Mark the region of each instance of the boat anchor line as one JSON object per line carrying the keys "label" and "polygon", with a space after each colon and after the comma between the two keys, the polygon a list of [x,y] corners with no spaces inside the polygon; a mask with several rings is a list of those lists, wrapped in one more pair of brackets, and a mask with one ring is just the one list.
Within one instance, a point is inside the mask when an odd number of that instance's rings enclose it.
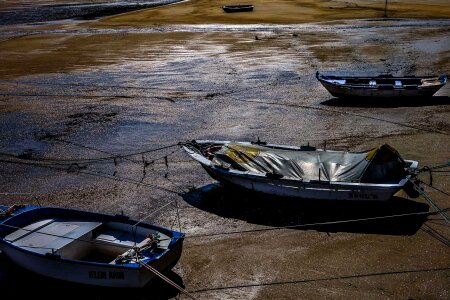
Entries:
{"label": "boat anchor line", "polygon": [[[179,146],[182,144],[178,143],[151,149],[133,153],[112,155],[110,152],[93,148],[63,140],[57,140],[59,141],[75,145],[81,147],[86,148],[100,152],[110,154],[111,156],[102,157],[96,158],[83,158],[71,159],[49,158],[40,158],[32,157],[32,154],[26,153],[16,155],[8,153],[0,152],[0,155],[18,159],[26,160],[49,165],[61,165],[86,164],[90,164],[107,161],[111,161],[120,159],[124,159],[136,163],[141,161],[135,161],[130,159],[130,157],[139,157],[146,154]],[[163,156],[157,159],[162,159],[166,156]]]}
{"label": "boat anchor line", "polygon": [[428,216],[435,215],[441,212],[446,212],[450,211],[450,208],[445,208],[438,211],[409,213],[392,215],[388,215],[373,217],[356,219],[352,219],[332,221],[325,222],[311,223],[307,223],[275,227],[254,229],[235,231],[221,232],[217,232],[185,236],[184,239],[194,238],[198,238],[211,237],[225,235],[242,234],[267,231],[272,231],[286,229],[294,229],[306,227],[333,225],[345,224],[361,222],[381,220],[398,218],[416,216]]}
{"label": "boat anchor line", "polygon": [[439,213],[448,224],[450,224],[450,218],[445,211],[442,210],[436,203],[420,186],[416,184],[416,182],[410,179],[409,178],[409,182],[411,182],[415,191],[417,191],[421,196],[425,198],[425,199],[435,210],[435,211]]}
{"label": "boat anchor line", "polygon": [[[109,179],[111,180],[137,185],[141,185],[145,187],[150,188],[161,190],[166,192],[175,194],[180,195],[180,192],[167,188],[159,186],[145,182],[140,182],[134,179],[126,177],[114,176],[111,174],[103,172],[95,171],[81,170],[77,170],[76,174],[82,174]],[[68,168],[52,165],[35,163],[17,160],[16,161],[0,159],[0,163],[18,164],[39,167],[55,170],[63,172],[67,172]]]}
{"label": "boat anchor line", "polygon": [[[144,155],[154,152],[175,147],[182,145],[182,143],[178,143],[134,153],[118,155],[115,155],[108,151],[102,150],[76,143],[64,140],[57,140],[59,141],[79,147],[84,148],[111,155],[110,157],[92,158],[70,159],[48,158],[33,158],[31,153],[26,153],[18,155],[14,155],[6,153],[0,153],[2,155],[9,157],[31,161],[47,165],[64,166],[69,165],[67,172],[70,173],[80,173],[81,170],[85,170],[88,165],[101,162],[112,161],[114,162],[114,172],[112,176],[117,177],[118,171],[119,160],[124,160],[143,165],[143,171],[141,180],[137,184],[139,187],[143,182],[147,175],[148,167],[151,167],[150,171],[168,181],[168,182],[182,193],[186,192],[185,188],[175,183],[175,182],[168,178],[169,172],[169,165],[168,157],[181,150],[181,148],[178,148],[169,153],[159,157],[154,158],[149,162]],[[153,165],[160,160],[164,160],[164,164],[166,169],[163,175],[153,169]],[[133,160],[135,156],[140,157],[140,160]]]}
{"label": "boat anchor line", "polygon": [[[265,229],[260,229],[247,231],[216,233],[205,234],[194,236],[189,236],[191,237],[212,236],[216,235],[229,234],[233,234],[249,232],[267,230],[272,230],[286,228],[295,228],[308,226],[337,224],[341,223],[356,222],[368,220],[387,218],[400,217],[409,215],[411,214],[404,214],[400,215],[382,216],[378,217],[365,219],[345,220],[334,222],[328,222],[312,224],[300,224],[284,227],[280,227]],[[418,213],[424,215],[426,214],[431,215],[444,212],[450,209],[441,209],[436,206],[436,211],[434,212]],[[109,177],[111,176],[105,178],[107,178],[135,184],[135,182],[127,180],[122,180],[121,178]],[[445,167],[450,166],[450,161],[449,163],[429,168],[433,170],[436,169]],[[88,175],[99,176],[101,174],[92,173],[87,173]],[[13,163],[20,163],[20,162],[2,161],[0,159],[0,162]],[[167,203],[163,206],[165,207],[171,204],[173,201],[169,202],[171,203]],[[50,166],[35,165],[35,166],[46,167]],[[190,144],[188,143],[177,143],[181,145],[186,144]],[[25,164],[30,165],[30,163],[21,162],[22,163]],[[150,216],[147,216],[143,218],[144,220]],[[423,167],[419,172],[424,169]],[[412,215],[418,215],[417,213]],[[100,177],[105,177],[104,175]],[[152,185],[148,187],[153,187]]]}
{"label": "boat anchor line", "polygon": [[[438,165],[432,167],[426,166],[422,168],[411,173],[411,177],[409,180],[410,185],[415,192],[420,195],[433,207],[435,211],[439,212],[445,221],[450,224],[450,218],[436,203],[424,190],[420,185],[420,182],[431,188],[445,195],[450,196],[450,193],[437,188],[433,186],[433,172],[439,169],[448,168],[450,167],[450,160],[449,162]],[[429,173],[429,183],[424,182],[424,181],[419,179],[418,176],[421,173]]]}
{"label": "boat anchor line", "polygon": [[[416,178],[419,173],[428,172],[429,174],[429,184],[426,184],[430,187],[432,187],[433,181],[433,172],[440,172],[438,171],[435,170],[446,168],[450,168],[450,160],[449,162],[431,167],[427,166],[425,166],[417,171],[417,174],[415,174]],[[442,191],[440,191],[447,195],[449,195],[449,194]],[[446,172],[450,172],[450,170],[449,170]],[[441,171],[441,172],[445,172],[445,171]]]}
{"label": "boat anchor line", "polygon": [[339,276],[324,278],[315,278],[294,280],[278,281],[267,282],[259,283],[252,283],[230,286],[225,286],[213,287],[195,290],[190,293],[202,293],[223,290],[241,289],[259,287],[277,286],[284,285],[300,284],[320,282],[330,281],[345,280],[350,280],[360,278],[366,278],[376,276],[388,276],[406,274],[420,273],[431,272],[442,272],[440,271],[448,272],[450,269],[449,267],[442,267],[442,268],[406,270],[389,271],[373,273],[359,274]]}
{"label": "boat anchor line", "polygon": [[238,102],[255,103],[269,105],[289,107],[323,111],[331,113],[354,116],[355,117],[374,120],[396,125],[403,127],[408,128],[414,129],[419,131],[428,132],[446,135],[450,135],[450,132],[447,132],[424,127],[420,127],[413,125],[384,119],[357,113],[353,113],[348,111],[343,111],[335,109],[330,109],[322,107],[308,105],[287,103],[280,103],[272,101],[248,100],[234,98],[230,97],[229,100],[238,101]]}
{"label": "boat anchor line", "polygon": [[138,253],[136,251],[136,256],[135,260],[142,266],[170,285],[176,289],[180,292],[185,295],[191,299],[195,300],[199,300],[197,298],[187,291],[180,286],[178,285],[160,272],[151,266],[142,261],[139,257]]}
{"label": "boat anchor line", "polygon": [[[118,175],[118,167],[120,159],[143,165],[143,175],[140,181],[135,181],[138,186],[142,185],[147,175],[148,167],[154,165],[155,162],[162,159],[166,169],[163,174],[161,174],[151,168],[150,171],[165,179],[177,189],[181,192],[185,192],[185,189],[169,179],[169,162],[168,157],[181,150],[179,147],[171,152],[160,157],[154,158],[150,161],[145,158],[145,154],[161,150],[175,147],[180,145],[180,143],[170,145],[145,151],[123,155],[118,155],[100,158],[88,158],[75,160],[67,159],[41,158],[34,158],[29,155],[26,156],[22,155],[16,155],[5,153],[0,153],[3,156],[14,159],[14,161],[9,160],[7,161],[1,160],[1,162],[20,163],[44,167],[67,168],[67,173],[82,173],[93,172],[89,170],[86,170],[87,166],[97,163],[110,161],[114,162],[114,172],[111,176],[119,178]],[[141,156],[141,160],[134,160],[129,158],[135,156]],[[96,151],[107,153],[106,151],[96,149]],[[109,175],[111,174],[102,173],[102,175]]]}

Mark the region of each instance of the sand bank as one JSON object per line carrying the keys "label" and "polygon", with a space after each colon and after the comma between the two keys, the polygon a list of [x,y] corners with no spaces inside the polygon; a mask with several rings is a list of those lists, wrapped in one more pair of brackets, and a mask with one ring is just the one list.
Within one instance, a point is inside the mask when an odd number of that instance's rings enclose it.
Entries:
{"label": "sand bank", "polygon": [[[289,24],[313,22],[320,22],[330,20],[373,18],[382,18],[385,13],[385,1],[355,0],[350,1],[338,0],[327,0],[323,1],[309,0],[299,0],[291,1],[285,0],[273,1],[255,0],[246,2],[252,3],[255,7],[253,12],[243,13],[225,13],[222,9],[222,5],[228,5],[243,2],[235,0],[231,1],[223,0],[218,1],[198,0],[193,0],[182,3],[105,18],[91,26],[148,26],[164,24],[212,24],[216,23],[237,24],[271,23],[278,24]],[[440,0],[427,1],[409,0],[401,0],[397,1],[389,1],[387,15],[391,18],[450,18],[450,8],[448,1]]]}

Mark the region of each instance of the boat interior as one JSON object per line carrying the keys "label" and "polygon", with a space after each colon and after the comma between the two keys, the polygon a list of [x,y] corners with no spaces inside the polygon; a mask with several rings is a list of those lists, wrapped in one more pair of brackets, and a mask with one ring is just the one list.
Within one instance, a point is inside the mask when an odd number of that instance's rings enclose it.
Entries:
{"label": "boat interior", "polygon": [[153,251],[159,253],[167,249],[171,239],[166,235],[151,229],[118,222],[103,222],[78,220],[44,219],[30,224],[7,235],[4,240],[11,242],[14,245],[33,252],[46,255],[50,254],[57,255],[65,259],[92,261],[102,263],[116,264],[116,259],[119,255],[123,255],[134,246],[142,248],[153,240],[153,235],[158,234],[160,241],[157,246]]}

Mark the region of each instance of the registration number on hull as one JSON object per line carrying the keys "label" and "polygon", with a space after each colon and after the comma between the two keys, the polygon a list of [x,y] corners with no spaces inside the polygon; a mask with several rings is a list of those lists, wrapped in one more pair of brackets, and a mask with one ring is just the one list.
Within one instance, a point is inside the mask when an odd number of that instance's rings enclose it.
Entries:
{"label": "registration number on hull", "polygon": [[358,192],[354,191],[356,192],[349,192],[348,195],[349,199],[355,199],[370,200],[374,200],[378,199],[378,196],[376,194],[363,192]]}
{"label": "registration number on hull", "polygon": [[117,279],[122,280],[125,278],[124,273],[125,272],[109,271],[110,272],[102,271],[89,271],[88,273],[89,279]]}

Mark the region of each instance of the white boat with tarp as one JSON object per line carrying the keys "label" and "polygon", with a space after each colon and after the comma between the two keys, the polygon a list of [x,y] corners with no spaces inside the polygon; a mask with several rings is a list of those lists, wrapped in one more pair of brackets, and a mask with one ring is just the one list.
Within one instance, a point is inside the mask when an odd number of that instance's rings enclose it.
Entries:
{"label": "white boat with tarp", "polygon": [[404,160],[396,150],[386,144],[367,151],[357,152],[318,149],[308,146],[292,146],[269,144],[258,142],[241,142],[202,140],[195,140],[184,143],[183,148],[190,156],[201,164],[211,177],[223,183],[230,184],[250,190],[280,196],[330,200],[357,200],[378,201],[387,200],[406,185],[411,177],[411,173],[418,167],[418,162],[410,160]]}
{"label": "white boat with tarp", "polygon": [[42,275],[58,279],[77,283],[101,286],[118,287],[142,287],[155,277],[155,273],[172,268],[177,262],[181,255],[184,234],[148,223],[131,220],[127,217],[122,215],[109,215],[84,211],[52,207],[28,206],[0,206],[0,249],[10,260],[24,268]]}

